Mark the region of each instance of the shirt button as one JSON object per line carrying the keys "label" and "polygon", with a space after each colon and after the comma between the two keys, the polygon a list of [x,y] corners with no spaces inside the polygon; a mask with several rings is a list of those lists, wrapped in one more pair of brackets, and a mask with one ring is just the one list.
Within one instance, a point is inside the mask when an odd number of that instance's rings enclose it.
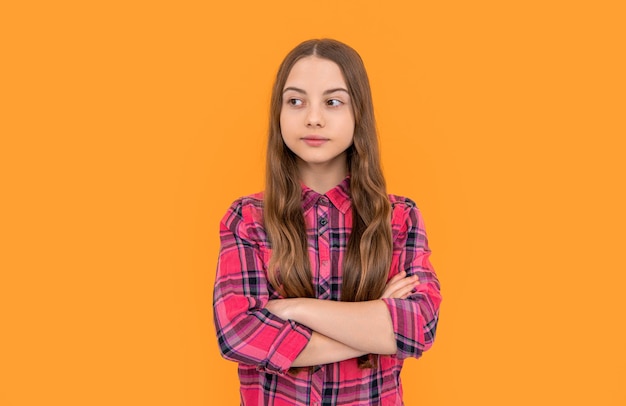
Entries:
{"label": "shirt button", "polygon": [[329,202],[328,198],[324,197],[320,197],[319,202],[320,205],[326,206],[330,203]]}
{"label": "shirt button", "polygon": [[320,218],[319,221],[320,226],[325,226],[328,222],[328,220],[327,219],[323,217],[324,218]]}

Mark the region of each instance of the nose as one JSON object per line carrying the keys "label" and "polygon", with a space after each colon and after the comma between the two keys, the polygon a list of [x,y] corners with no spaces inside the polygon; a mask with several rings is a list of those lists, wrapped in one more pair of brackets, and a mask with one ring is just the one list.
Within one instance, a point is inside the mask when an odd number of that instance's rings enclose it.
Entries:
{"label": "nose", "polygon": [[314,106],[310,106],[307,112],[306,119],[306,123],[307,127],[323,127],[325,124],[322,109],[318,107]]}

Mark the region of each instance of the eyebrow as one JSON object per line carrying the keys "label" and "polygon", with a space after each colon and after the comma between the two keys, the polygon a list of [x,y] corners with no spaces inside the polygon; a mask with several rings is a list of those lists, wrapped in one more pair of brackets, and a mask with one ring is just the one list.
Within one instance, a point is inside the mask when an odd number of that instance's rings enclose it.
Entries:
{"label": "eyebrow", "polygon": [[[347,93],[349,96],[349,91],[344,88],[333,88],[327,90],[323,92],[323,95],[326,95],[341,91]],[[307,95],[305,94],[307,94],[305,90],[295,87],[288,87],[283,90],[283,94],[287,92],[288,91],[293,91]]]}

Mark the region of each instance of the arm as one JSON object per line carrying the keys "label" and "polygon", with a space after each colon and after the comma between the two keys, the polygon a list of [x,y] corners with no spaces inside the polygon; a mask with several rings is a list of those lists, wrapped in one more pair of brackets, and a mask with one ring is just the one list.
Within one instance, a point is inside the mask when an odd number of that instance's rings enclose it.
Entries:
{"label": "arm", "polygon": [[298,322],[325,336],[365,353],[386,354],[393,354],[396,350],[396,344],[391,317],[384,302],[380,300],[361,302],[342,302],[304,298],[273,300],[268,305],[267,309],[280,317]]}
{"label": "arm", "polygon": [[439,310],[441,301],[440,284],[429,259],[431,252],[429,248],[423,220],[419,211],[414,202],[406,199],[405,203],[394,210],[392,226],[399,228],[399,236],[394,243],[400,250],[395,267],[402,270],[406,271],[407,275],[418,275],[419,283],[416,288],[406,299],[390,298],[382,298],[388,308],[394,327],[397,349],[396,356],[401,359],[412,357],[419,358],[423,352],[430,348],[434,341],[439,315]]}
{"label": "arm", "polygon": [[[313,330],[346,346],[351,350],[362,352],[358,356],[369,353],[382,354],[394,354],[396,350],[396,343],[393,326],[389,312],[385,303],[381,300],[361,302],[341,302],[303,298],[283,299],[271,301],[266,305],[267,309],[282,318],[293,320],[305,325]],[[407,298],[419,282],[417,276],[407,277],[405,272],[400,272],[389,281],[381,298]]]}
{"label": "arm", "polygon": [[346,345],[316,332],[313,332],[310,341],[304,349],[293,362],[292,367],[303,367],[326,364],[340,361],[361,356],[366,354],[366,352],[360,351]]}
{"label": "arm", "polygon": [[[355,358],[368,353],[367,351],[358,350],[340,342],[314,331],[309,342],[305,348],[296,359],[292,365],[296,367],[303,367],[341,361],[346,359]],[[389,281],[382,296],[384,298],[405,298],[413,291],[415,286],[419,281],[417,277],[406,277],[406,272],[400,272]],[[289,303],[294,299],[281,299],[277,300],[269,301],[266,308],[271,310],[281,317],[287,319],[289,318]],[[312,300],[307,303],[316,304]]]}
{"label": "arm", "polygon": [[240,201],[234,203],[222,220],[220,227],[221,244],[214,290],[214,319],[220,350],[224,358],[248,365],[254,365],[267,372],[281,374],[286,373],[294,361],[310,340],[311,330],[293,321],[287,321],[272,314],[264,308],[269,296],[269,288],[264,271],[264,260],[257,243],[250,237],[249,232],[253,223],[250,210]]}

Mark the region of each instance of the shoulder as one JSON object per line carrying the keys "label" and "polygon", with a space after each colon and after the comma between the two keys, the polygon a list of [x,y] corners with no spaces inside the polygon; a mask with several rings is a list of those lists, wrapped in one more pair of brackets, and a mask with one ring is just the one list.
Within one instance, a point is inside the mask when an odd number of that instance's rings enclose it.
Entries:
{"label": "shoulder", "polygon": [[416,208],[417,206],[415,202],[411,199],[407,197],[391,194],[389,194],[389,199],[393,210],[397,207],[404,208]]}
{"label": "shoulder", "polygon": [[391,204],[392,212],[392,217],[405,217],[413,212],[419,214],[419,210],[416,203],[411,199],[407,197],[396,195],[390,194],[389,199]]}
{"label": "shoulder", "polygon": [[390,194],[389,198],[392,210],[392,229],[401,233],[406,231],[410,228],[417,227],[423,229],[423,221],[421,213],[415,201],[407,197]]}
{"label": "shoulder", "polygon": [[229,210],[237,210],[247,212],[249,211],[262,210],[263,206],[263,192],[257,193],[237,198],[230,206]]}
{"label": "shoulder", "polygon": [[222,226],[240,235],[245,236],[249,234],[252,230],[262,226],[263,220],[263,192],[240,197],[233,202],[228,209],[222,219]]}

